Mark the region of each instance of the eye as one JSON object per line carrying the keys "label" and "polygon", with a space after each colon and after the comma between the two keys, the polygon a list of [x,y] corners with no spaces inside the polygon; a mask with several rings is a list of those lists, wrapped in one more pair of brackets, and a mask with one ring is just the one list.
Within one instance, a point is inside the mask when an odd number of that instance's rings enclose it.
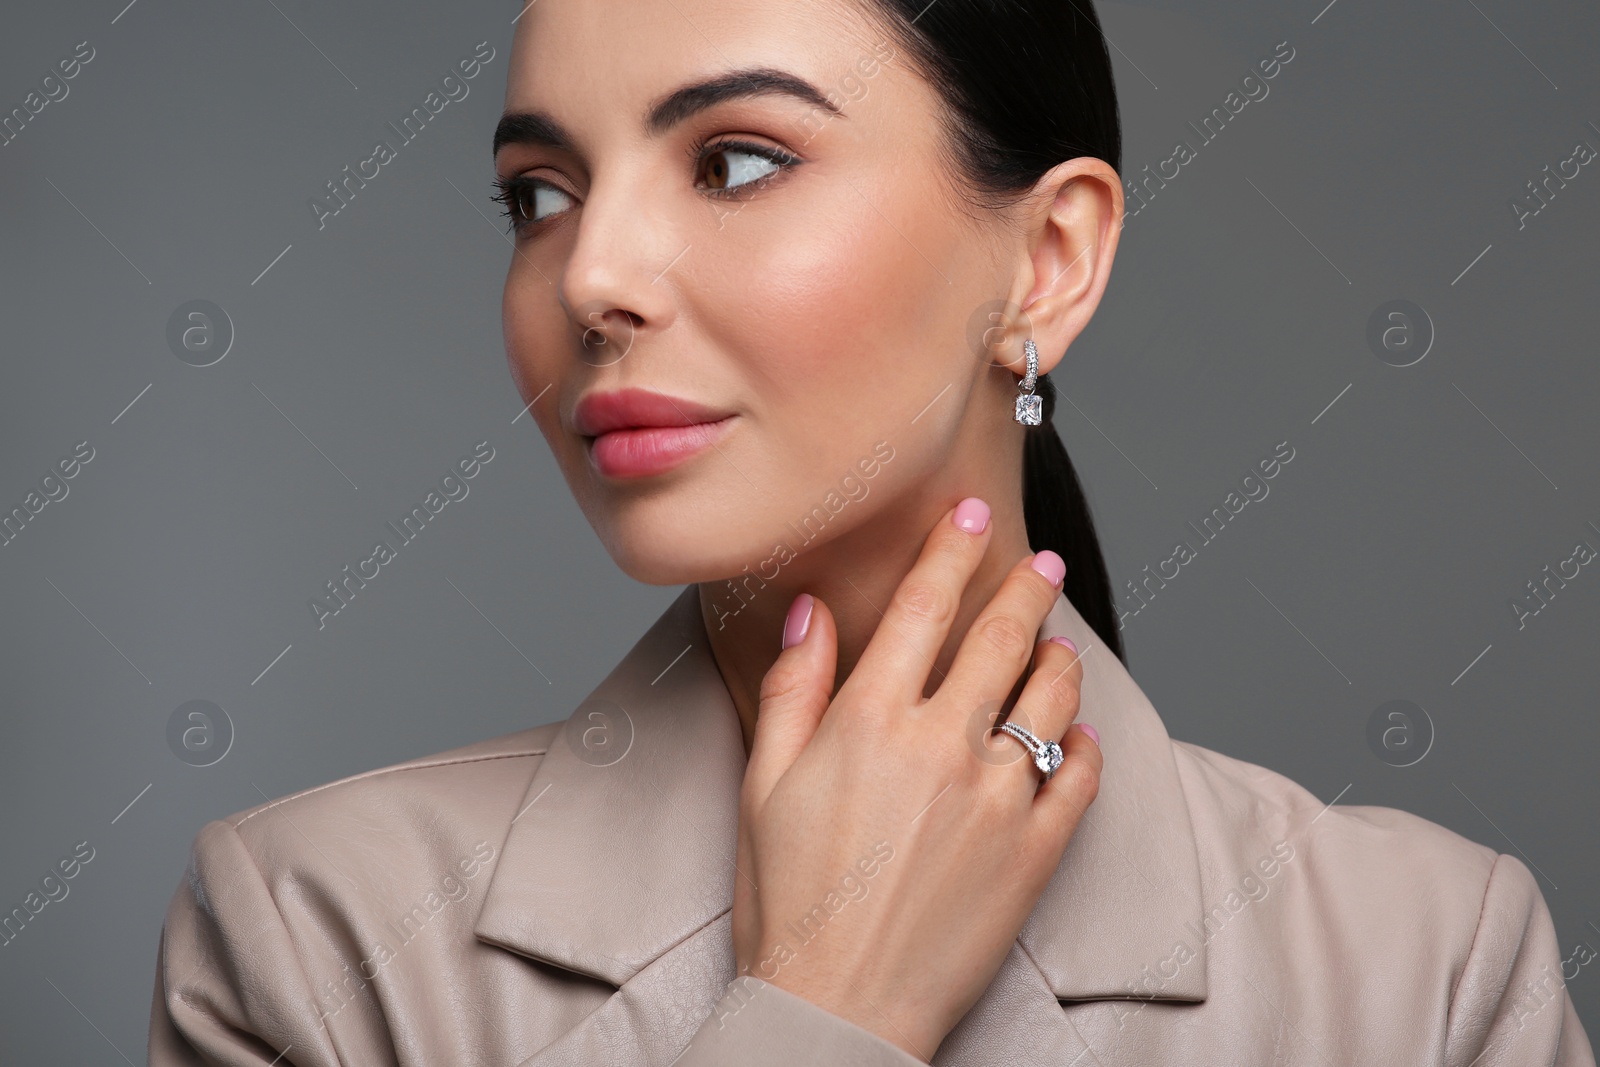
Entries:
{"label": "eye", "polygon": [[696,178],[715,196],[737,195],[740,191],[769,179],[783,170],[800,162],[799,158],[783,150],[746,141],[724,141],[705,149],[699,156]]}
{"label": "eye", "polygon": [[[697,148],[696,178],[713,196],[736,198],[803,160],[781,149],[746,141],[724,141],[705,149]],[[493,183],[498,192],[491,199],[504,205],[500,213],[509,218],[513,231],[526,232],[575,205],[573,196],[550,182],[524,175],[496,179]]]}
{"label": "eye", "polygon": [[511,220],[512,229],[520,231],[538,224],[572,206],[573,198],[559,187],[539,179],[521,175],[505,179],[497,178],[494,183],[498,191],[492,198],[504,206],[501,213]]}

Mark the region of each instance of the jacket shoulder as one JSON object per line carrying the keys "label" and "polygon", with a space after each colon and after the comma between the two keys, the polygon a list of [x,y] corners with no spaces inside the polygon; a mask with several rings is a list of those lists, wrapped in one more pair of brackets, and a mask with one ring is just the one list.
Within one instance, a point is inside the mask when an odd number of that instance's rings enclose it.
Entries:
{"label": "jacket shoulder", "polygon": [[[149,1054],[151,1064],[285,1064],[291,1048],[294,1063],[315,1067],[378,1061],[390,1048],[452,1041],[460,1036],[442,1025],[436,1034],[423,1026],[440,980],[494,990],[470,931],[510,827],[518,814],[536,767],[563,725],[555,722],[382,767],[303,790],[206,823],[194,838],[186,870],[169,904],[162,931],[152,1005]],[[416,1062],[452,1062],[450,1054],[417,1054]],[[350,1048],[364,1050],[356,1059],[345,1058]]]}
{"label": "jacket shoulder", "polygon": [[1326,999],[1331,961],[1342,980],[1338,1006],[1345,1019],[1407,1017],[1449,1064],[1497,1062],[1593,1067],[1591,1046],[1563,987],[1561,955],[1551,915],[1529,864],[1408,811],[1382,806],[1327,803],[1284,774],[1192,744],[1173,741],[1173,752],[1192,819],[1201,867],[1207,932],[1246,908],[1253,909],[1253,938],[1217,937],[1219,959],[1243,951],[1254,970],[1267,965],[1285,998]]}
{"label": "jacket shoulder", "polygon": [[1274,905],[1257,909],[1261,933],[1287,944],[1313,935],[1341,958],[1373,964],[1398,956],[1414,961],[1409,978],[1413,991],[1442,1013],[1465,968],[1480,925],[1492,872],[1519,862],[1439,824],[1409,812],[1385,806],[1329,803],[1283,774],[1188,743],[1173,742],[1195,830],[1207,908],[1231,896],[1272,895]]}
{"label": "jacket shoulder", "polygon": [[[1457,884],[1473,906],[1474,919],[1498,851],[1412,812],[1385,806],[1330,803],[1317,797],[1298,782],[1271,769],[1186,742],[1173,741],[1174,754],[1203,847],[1251,836],[1242,832],[1247,827],[1278,840],[1309,843],[1338,856],[1338,868],[1330,856],[1325,875],[1375,880],[1405,880]],[[1207,840],[1200,824],[1231,832],[1226,836]]]}
{"label": "jacket shoulder", "polygon": [[[265,865],[290,858],[291,853],[356,845],[360,841],[395,845],[396,839],[483,838],[497,848],[521,804],[534,770],[563,725],[557,721],[369,770],[273,799],[213,821],[226,824]],[[209,826],[196,837],[196,848],[201,848],[220,826]],[[332,852],[324,851],[322,856],[332,862]]]}

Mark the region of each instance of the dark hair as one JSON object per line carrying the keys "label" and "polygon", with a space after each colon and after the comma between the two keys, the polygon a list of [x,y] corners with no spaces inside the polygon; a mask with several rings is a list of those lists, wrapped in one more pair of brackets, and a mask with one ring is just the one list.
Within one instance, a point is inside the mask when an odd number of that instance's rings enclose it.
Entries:
{"label": "dark hair", "polygon": [[[966,178],[966,191],[977,206],[997,209],[1014,203],[1056,164],[1085,155],[1101,159],[1120,171],[1120,121],[1110,56],[1091,0],[874,0],[871,5],[908,55],[911,65],[942,95],[949,117],[949,149],[954,172]],[[1025,431],[1023,486],[1025,524],[1031,548],[1056,550],[1067,564],[1063,593],[1117,658],[1126,663],[1109,577],[1086,498],[1053,421],[1056,391],[1048,375],[1039,377],[1038,390],[1043,399],[1044,423]]]}

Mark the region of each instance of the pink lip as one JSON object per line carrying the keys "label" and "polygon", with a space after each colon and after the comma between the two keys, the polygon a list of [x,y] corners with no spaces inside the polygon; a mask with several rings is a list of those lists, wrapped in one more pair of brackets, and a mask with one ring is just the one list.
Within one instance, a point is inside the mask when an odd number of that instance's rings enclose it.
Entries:
{"label": "pink lip", "polygon": [[731,416],[715,422],[668,427],[662,426],[613,430],[594,438],[589,446],[590,459],[602,475],[612,478],[635,478],[665,473],[708,447],[734,422]]}
{"label": "pink lip", "polygon": [[688,400],[641,389],[631,388],[611,392],[590,394],[582,398],[574,410],[573,423],[578,433],[586,438],[591,460],[602,475],[614,478],[643,477],[668,471],[711,445],[726,430],[734,415]]}

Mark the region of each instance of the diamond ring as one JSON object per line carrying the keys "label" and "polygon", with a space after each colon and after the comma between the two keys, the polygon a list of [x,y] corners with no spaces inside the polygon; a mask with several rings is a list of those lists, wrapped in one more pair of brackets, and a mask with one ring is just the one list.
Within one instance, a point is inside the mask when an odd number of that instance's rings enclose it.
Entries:
{"label": "diamond ring", "polygon": [[1007,733],[1019,740],[1028,750],[1036,766],[1043,776],[1044,780],[1050,780],[1064,759],[1063,751],[1056,741],[1044,741],[1016,723],[1008,721],[999,727],[1000,731]]}

